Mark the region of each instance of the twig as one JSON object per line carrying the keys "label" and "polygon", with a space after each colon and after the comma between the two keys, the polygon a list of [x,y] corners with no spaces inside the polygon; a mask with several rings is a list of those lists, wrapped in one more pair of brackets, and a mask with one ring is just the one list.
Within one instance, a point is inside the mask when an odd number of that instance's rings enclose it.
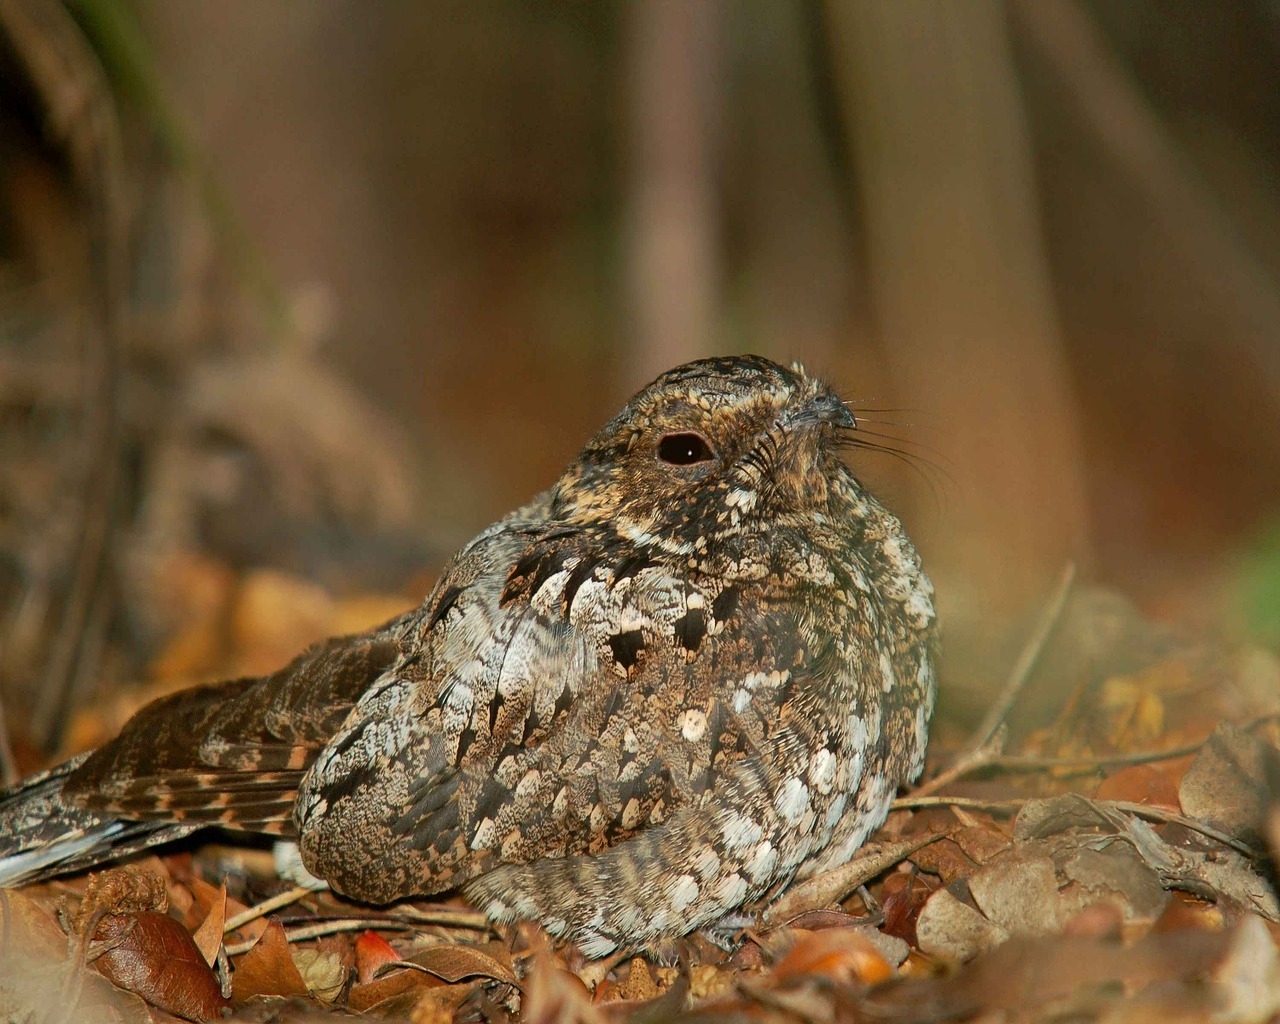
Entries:
{"label": "twig", "polygon": [[1164,824],[1176,824],[1198,833],[1227,846],[1250,860],[1256,860],[1264,854],[1249,845],[1205,823],[1178,813],[1154,806],[1128,801],[1095,801],[1097,804],[1131,814],[1142,819]]}
{"label": "twig", "polygon": [[1039,620],[1023,647],[1001,691],[965,747],[949,767],[914,790],[914,795],[923,796],[935,792],[964,775],[993,763],[1000,755],[1002,738],[998,735],[1010,710],[1025,687],[1048,641],[1061,618],[1076,574],[1076,564],[1068,562]]}
{"label": "twig", "polygon": [[[1097,807],[1114,809],[1150,821],[1163,824],[1177,824],[1222,844],[1252,860],[1261,857],[1260,852],[1247,844],[1205,823],[1178,813],[1154,806],[1127,801],[1081,799]],[[1017,813],[1031,798],[1007,800],[987,800],[976,798],[910,795],[894,801],[892,809],[917,809],[935,807],[953,807],[1001,813]]]}
{"label": "twig", "polygon": [[[973,758],[961,766],[957,757],[955,766],[942,773],[926,786],[913,791],[913,795],[924,796],[940,787],[944,774],[948,783],[962,776],[983,770],[1027,772],[1061,768],[1078,768],[1082,774],[1105,768],[1141,764],[1174,759],[1196,753],[1209,741],[1205,739],[1159,750],[1101,755],[1085,755],[1074,757],[1058,757],[999,754],[983,758]],[[1238,728],[1246,731],[1266,722],[1280,718],[1280,712],[1268,712],[1238,724]]]}
{"label": "twig", "polygon": [[[344,920],[326,921],[291,929],[285,931],[285,940],[290,943],[304,941],[324,935],[351,931],[371,929],[393,931],[406,931],[411,929],[410,924],[392,922],[385,919],[342,919]],[[259,941],[256,938],[225,946],[227,955],[231,957],[239,956],[251,949]]]}
{"label": "twig", "polygon": [[226,935],[252,921],[260,918],[273,911],[296,902],[318,891],[314,886],[298,886],[249,908],[225,921],[223,934]]}
{"label": "twig", "polygon": [[969,742],[969,752],[975,752],[988,745],[1027,683],[1050,637],[1061,618],[1076,575],[1076,565],[1072,562],[1068,562],[1048,603],[1013,667],[1003,689]]}
{"label": "twig", "polygon": [[891,806],[891,810],[920,809],[939,807],[953,807],[992,812],[1016,812],[1026,803],[1028,798],[997,800],[963,797],[920,795],[913,794],[896,799]]}
{"label": "twig", "polygon": [[771,926],[783,923],[809,910],[823,908],[839,902],[859,886],[874,878],[916,851],[947,835],[947,831],[939,831],[892,842],[873,848],[864,848],[852,861],[794,886],[761,914],[764,924]]}

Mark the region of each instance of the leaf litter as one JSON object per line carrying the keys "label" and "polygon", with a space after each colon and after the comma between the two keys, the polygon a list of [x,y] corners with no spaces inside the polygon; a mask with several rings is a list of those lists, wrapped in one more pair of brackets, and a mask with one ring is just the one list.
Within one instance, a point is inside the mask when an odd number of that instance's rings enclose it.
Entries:
{"label": "leaf litter", "polygon": [[[408,1022],[487,1021],[575,1022],[738,1021],[1268,1021],[1280,1015],[1280,913],[1274,867],[1280,832],[1280,663],[1266,650],[1226,651],[1140,622],[1114,596],[1075,592],[1067,572],[984,723],[964,744],[934,743],[926,783],[900,800],[885,826],[849,864],[795,886],[770,906],[754,907],[726,948],[698,935],[681,941],[665,960],[634,956],[593,963],[531,924],[494,929],[459,899],[372,908],[347,902],[331,892],[280,880],[271,851],[206,844],[91,875],[0,892],[0,1019],[34,1024],[88,1021],[326,1021],[336,1017]],[[1086,651],[1075,691],[1009,751],[1009,712],[1023,700],[1041,714],[1045,701],[1031,692],[1047,646]],[[1074,637],[1062,622],[1097,621],[1096,607],[1107,608],[1105,640]],[[90,745],[103,739],[87,719],[73,730]],[[261,625],[253,634],[270,649],[285,642]],[[288,603],[289,580],[279,579],[273,599]],[[174,687],[164,678],[149,693]],[[170,649],[165,666],[182,663]]]}

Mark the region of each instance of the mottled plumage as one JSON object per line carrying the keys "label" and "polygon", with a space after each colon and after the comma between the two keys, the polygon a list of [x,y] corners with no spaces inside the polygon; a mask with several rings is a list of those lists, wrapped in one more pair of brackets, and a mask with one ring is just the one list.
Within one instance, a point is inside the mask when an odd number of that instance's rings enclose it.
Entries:
{"label": "mottled plumage", "polygon": [[307,868],[350,897],[377,903],[459,887],[494,919],[530,918],[578,942],[589,956],[650,946],[703,926],[802,877],[844,862],[883,820],[897,787],[920,773],[934,694],[933,590],[899,521],[864,490],[838,456],[856,424],[843,402],[821,381],[754,356],[693,362],[659,377],[598,433],[552,488],[476,537],[456,555],[423,605],[370,634],[328,641],[271,677],[188,691],[151,704],[104,748],[0,796],[0,879],[82,867],[210,823],[296,837]]}

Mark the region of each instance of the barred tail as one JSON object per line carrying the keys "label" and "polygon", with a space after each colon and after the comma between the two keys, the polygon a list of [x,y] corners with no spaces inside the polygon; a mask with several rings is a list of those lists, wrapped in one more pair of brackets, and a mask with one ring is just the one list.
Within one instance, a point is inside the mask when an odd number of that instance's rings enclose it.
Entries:
{"label": "barred tail", "polygon": [[136,822],[117,819],[70,805],[60,796],[65,779],[87,758],[87,753],[23,781],[6,790],[0,790],[0,887],[13,886],[95,866],[188,834],[196,826],[157,822]]}

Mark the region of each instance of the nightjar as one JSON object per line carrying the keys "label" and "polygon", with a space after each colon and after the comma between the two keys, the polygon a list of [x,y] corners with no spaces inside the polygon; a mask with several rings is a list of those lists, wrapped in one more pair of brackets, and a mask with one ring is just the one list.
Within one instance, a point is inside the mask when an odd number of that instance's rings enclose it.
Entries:
{"label": "nightjar", "polygon": [[212,825],[296,838],[305,867],[351,898],[376,903],[459,888],[494,920],[534,919],[592,956],[656,946],[779,893],[789,882],[846,862],[885,817],[896,790],[921,772],[935,690],[935,620],[932,586],[898,519],[865,490],[839,457],[858,425],[836,392],[801,369],[748,356],[696,361],[659,376],[596,434],[551,488],[478,535],[453,558],[424,604],[371,632],[321,643],[272,676],[192,689],[151,703],[105,745],[0,794],[0,884],[82,868]]}

